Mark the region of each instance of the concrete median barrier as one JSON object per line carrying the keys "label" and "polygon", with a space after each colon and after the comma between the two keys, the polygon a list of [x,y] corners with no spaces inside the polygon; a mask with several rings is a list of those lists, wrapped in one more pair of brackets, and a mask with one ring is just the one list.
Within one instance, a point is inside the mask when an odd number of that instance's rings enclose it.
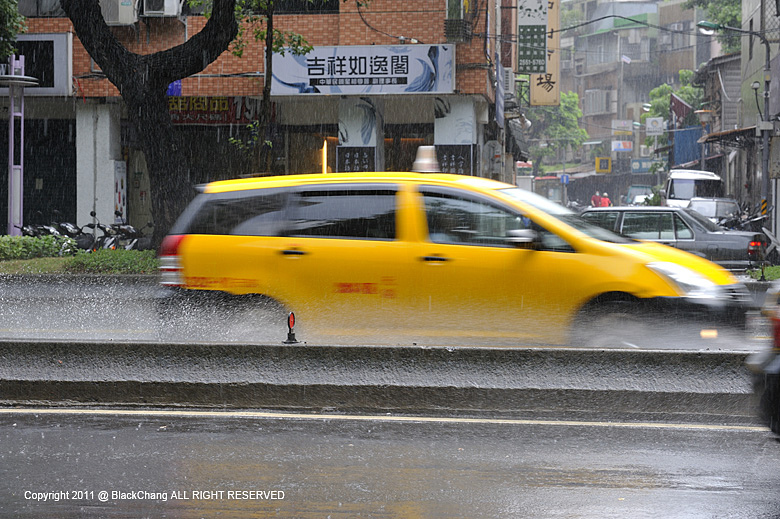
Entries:
{"label": "concrete median barrier", "polygon": [[751,376],[745,365],[746,353],[673,351],[416,347],[208,344],[114,343],[110,342],[0,341],[0,401],[8,405],[34,403],[101,404],[260,408],[356,410],[490,412],[521,414],[525,412],[576,413],[650,413],[741,416],[748,422],[756,415]]}

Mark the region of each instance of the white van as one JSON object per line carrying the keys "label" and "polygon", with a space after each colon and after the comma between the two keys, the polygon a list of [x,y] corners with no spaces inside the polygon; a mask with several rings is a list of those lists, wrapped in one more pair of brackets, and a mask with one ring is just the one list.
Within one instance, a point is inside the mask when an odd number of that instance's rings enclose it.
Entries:
{"label": "white van", "polygon": [[724,181],[717,175],[711,172],[700,170],[673,169],[670,172],[661,195],[662,205],[674,207],[687,207],[691,198],[697,197],[708,198],[724,197]]}

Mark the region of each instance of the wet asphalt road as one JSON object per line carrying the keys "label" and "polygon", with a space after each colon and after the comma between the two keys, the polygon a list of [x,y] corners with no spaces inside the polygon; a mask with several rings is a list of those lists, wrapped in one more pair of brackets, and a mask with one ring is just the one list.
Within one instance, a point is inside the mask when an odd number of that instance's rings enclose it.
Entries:
{"label": "wet asphalt road", "polygon": [[412,517],[473,518],[775,518],[780,517],[780,471],[780,445],[770,433],[757,427],[611,421],[560,422],[480,419],[317,416],[224,413],[195,415],[188,412],[95,411],[80,415],[5,409],[0,417],[0,518],[67,517],[94,518],[157,517],[293,517],[297,518],[356,517],[407,518]]}

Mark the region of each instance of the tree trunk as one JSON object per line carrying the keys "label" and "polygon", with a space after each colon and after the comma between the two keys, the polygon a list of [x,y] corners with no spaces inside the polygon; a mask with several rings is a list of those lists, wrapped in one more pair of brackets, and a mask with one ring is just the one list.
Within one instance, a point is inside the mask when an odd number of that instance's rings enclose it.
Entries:
{"label": "tree trunk", "polygon": [[212,14],[203,30],[184,43],[173,48],[147,55],[138,55],[127,50],[117,39],[104,20],[97,0],[61,0],[61,5],[69,17],[82,44],[107,77],[118,89],[126,105],[130,120],[140,141],[149,170],[153,217],[155,226],[153,244],[157,246],[191,198],[194,189],[188,177],[191,167],[181,136],[174,128],[169,115],[166,93],[170,83],[201,71],[218,58],[236,36],[238,28],[234,13],[235,0],[214,0]]}
{"label": "tree trunk", "polygon": [[272,170],[273,151],[271,145],[273,135],[271,93],[271,88],[273,69],[272,65],[273,61],[274,38],[273,13],[274,7],[270,2],[266,14],[266,28],[264,73],[265,71],[261,108],[260,112],[262,137],[260,157],[260,163],[265,173],[270,174]]}

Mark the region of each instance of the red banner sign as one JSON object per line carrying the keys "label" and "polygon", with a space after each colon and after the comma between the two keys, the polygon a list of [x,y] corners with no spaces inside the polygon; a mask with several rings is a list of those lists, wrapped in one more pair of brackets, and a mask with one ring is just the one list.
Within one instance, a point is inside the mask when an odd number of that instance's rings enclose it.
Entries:
{"label": "red banner sign", "polygon": [[213,125],[248,124],[258,119],[260,107],[260,99],[241,96],[210,97],[206,96],[196,97],[182,97],[170,96],[168,100],[169,110],[173,124],[184,125]]}

